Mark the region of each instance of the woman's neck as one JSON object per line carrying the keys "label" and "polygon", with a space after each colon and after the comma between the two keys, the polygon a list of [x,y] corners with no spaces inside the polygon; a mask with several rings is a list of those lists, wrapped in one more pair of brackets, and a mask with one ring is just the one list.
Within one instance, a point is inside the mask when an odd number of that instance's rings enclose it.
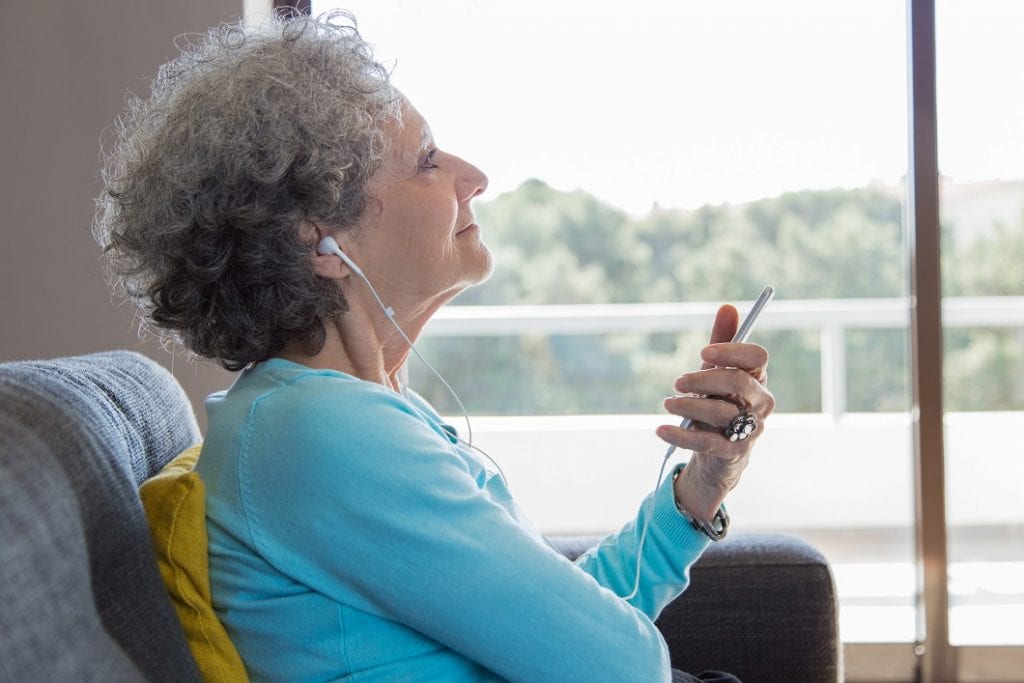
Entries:
{"label": "woman's neck", "polygon": [[358,302],[351,302],[350,309],[339,319],[325,323],[326,338],[323,346],[317,354],[309,355],[296,343],[290,341],[278,355],[288,360],[318,369],[333,369],[401,391],[398,375],[411,350],[410,344],[415,342],[427,321],[443,302],[428,307],[411,316],[395,319],[410,342],[407,342],[375,302],[371,308]]}

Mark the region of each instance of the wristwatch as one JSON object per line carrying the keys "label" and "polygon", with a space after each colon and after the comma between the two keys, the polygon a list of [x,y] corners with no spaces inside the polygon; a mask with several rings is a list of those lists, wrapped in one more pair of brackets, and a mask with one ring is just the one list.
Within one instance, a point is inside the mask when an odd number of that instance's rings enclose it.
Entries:
{"label": "wristwatch", "polygon": [[[693,527],[704,534],[711,540],[716,542],[725,538],[727,534],[730,522],[730,519],[723,503],[710,522],[703,521],[690,514],[680,505],[678,500],[675,501],[677,510],[688,520]],[[677,479],[681,470],[677,470],[673,477],[673,481]]]}

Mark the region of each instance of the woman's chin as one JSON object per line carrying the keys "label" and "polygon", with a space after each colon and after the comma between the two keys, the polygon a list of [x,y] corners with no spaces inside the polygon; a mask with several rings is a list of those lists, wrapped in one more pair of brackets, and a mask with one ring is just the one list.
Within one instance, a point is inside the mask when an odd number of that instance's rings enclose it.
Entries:
{"label": "woman's chin", "polygon": [[468,284],[471,286],[480,284],[489,279],[493,272],[494,268],[493,256],[487,247],[481,242],[479,246],[480,251],[478,255],[476,267]]}
{"label": "woman's chin", "polygon": [[494,261],[491,253],[484,243],[478,239],[474,239],[473,244],[463,243],[454,257],[449,281],[460,291],[463,289],[483,283],[491,276],[494,268]]}

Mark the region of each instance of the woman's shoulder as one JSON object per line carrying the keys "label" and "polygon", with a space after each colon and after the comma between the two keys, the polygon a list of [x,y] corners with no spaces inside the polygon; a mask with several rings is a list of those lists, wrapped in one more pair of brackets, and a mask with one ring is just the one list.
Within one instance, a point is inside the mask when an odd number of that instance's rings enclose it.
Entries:
{"label": "woman's shoulder", "polygon": [[280,358],[274,358],[245,369],[230,390],[223,394],[223,399],[230,402],[257,405],[263,410],[272,409],[286,409],[290,406],[297,405],[307,408],[316,405],[328,404],[351,408],[362,405],[389,404],[400,405],[401,396],[386,387],[337,370],[313,368]]}
{"label": "woman's shoulder", "polygon": [[211,395],[206,402],[210,433],[245,436],[258,433],[260,443],[279,443],[283,440],[306,441],[322,439],[339,431],[351,433],[374,429],[379,422],[398,426],[421,418],[416,409],[397,393],[386,387],[338,371],[313,368],[282,359],[272,359],[246,368],[228,391]]}
{"label": "woman's shoulder", "polygon": [[314,369],[286,361],[271,361],[249,369],[224,397],[224,411],[215,428],[216,410],[210,413],[212,429],[218,434],[233,436],[222,442],[236,444],[226,450],[237,455],[232,459],[253,491],[261,481],[272,488],[287,482],[312,490],[328,480],[337,487],[337,475],[344,471],[344,481],[370,483],[387,471],[386,479],[394,479],[394,471],[413,472],[424,466],[436,471],[443,462],[464,471],[468,469],[463,459],[456,458],[449,434],[409,399],[387,387],[335,371]]}
{"label": "woman's shoulder", "polygon": [[378,438],[408,437],[409,432],[436,431],[433,409],[422,399],[407,398],[387,387],[338,371],[312,368],[281,359],[273,359],[249,369],[225,397],[227,401],[237,401],[246,412],[246,421],[266,438],[281,437],[306,441],[327,437],[333,442],[343,433],[350,440],[358,440],[371,434]]}

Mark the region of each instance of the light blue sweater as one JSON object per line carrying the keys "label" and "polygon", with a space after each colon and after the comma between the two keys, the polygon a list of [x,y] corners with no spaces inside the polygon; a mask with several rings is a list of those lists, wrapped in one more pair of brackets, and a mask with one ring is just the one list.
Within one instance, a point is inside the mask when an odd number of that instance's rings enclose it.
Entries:
{"label": "light blue sweater", "polygon": [[244,371],[230,390],[212,395],[207,402],[209,427],[197,468],[206,486],[212,592],[215,607],[254,680],[346,681],[669,681],[670,665],[666,646],[652,619],[687,586],[689,568],[708,543],[676,510],[670,478],[657,490],[644,553],[641,590],[629,603],[618,597],[632,591],[638,535],[647,510],[573,564],[547,545],[517,507],[501,477],[489,472],[470,450],[460,445],[427,402],[336,371],[316,370],[276,358]]}

